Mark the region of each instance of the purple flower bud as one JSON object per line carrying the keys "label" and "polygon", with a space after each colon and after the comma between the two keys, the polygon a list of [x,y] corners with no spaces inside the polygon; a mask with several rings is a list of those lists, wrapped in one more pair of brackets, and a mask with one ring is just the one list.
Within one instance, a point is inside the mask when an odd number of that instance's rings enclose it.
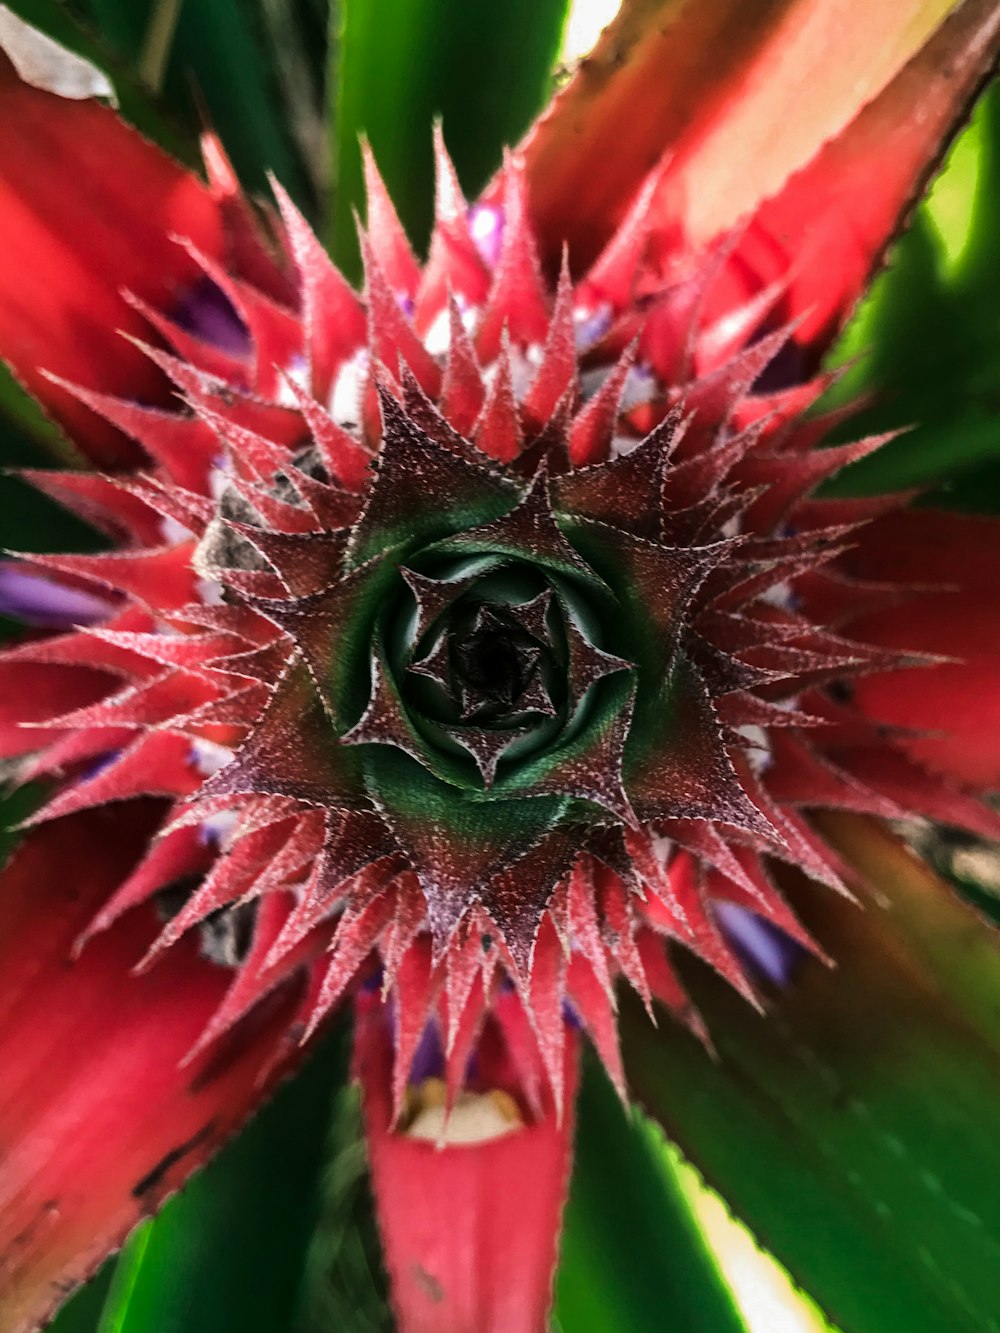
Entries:
{"label": "purple flower bud", "polygon": [[409,1080],[411,1084],[419,1084],[429,1078],[443,1078],[445,1066],[444,1051],[437,1021],[432,1017],[426,1024],[413,1058]]}
{"label": "purple flower bud", "polygon": [[732,902],[717,900],[714,904],[716,920],[725,938],[746,966],[759,976],[782,988],[789,984],[800,961],[809,955],[802,945],[772,923],[750,910]]}
{"label": "purple flower bud", "polygon": [[105,620],[113,610],[112,604],[98,595],[57,583],[42,575],[29,572],[14,561],[0,562],[0,614],[33,626],[58,629],[68,629],[77,625],[87,625]]}
{"label": "purple flower bud", "polygon": [[175,322],[189,334],[237,358],[248,357],[253,349],[249,332],[230,300],[216,283],[205,275],[172,313]]}

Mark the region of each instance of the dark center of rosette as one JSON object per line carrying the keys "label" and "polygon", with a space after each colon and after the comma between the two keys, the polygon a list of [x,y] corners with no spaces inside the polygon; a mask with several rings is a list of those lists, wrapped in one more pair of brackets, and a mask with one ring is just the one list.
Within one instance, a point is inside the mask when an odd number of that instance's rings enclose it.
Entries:
{"label": "dark center of rosette", "polygon": [[466,633],[452,633],[449,646],[450,680],[453,694],[457,694],[463,703],[463,716],[475,715],[487,710],[509,711],[520,700],[536,670],[541,649],[518,625],[515,617],[507,615],[490,606],[480,605]]}

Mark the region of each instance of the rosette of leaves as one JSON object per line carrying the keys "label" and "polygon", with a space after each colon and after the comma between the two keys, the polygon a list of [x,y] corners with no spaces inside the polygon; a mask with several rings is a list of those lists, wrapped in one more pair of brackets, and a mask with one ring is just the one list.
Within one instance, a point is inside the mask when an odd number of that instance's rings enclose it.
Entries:
{"label": "rosette of leaves", "polygon": [[418,878],[439,955],[477,903],[489,916],[526,983],[538,926],[556,885],[586,847],[616,872],[628,865],[625,831],[662,818],[716,819],[762,834],[769,827],[738,783],[711,700],[711,683],[720,684],[719,661],[690,628],[713,571],[741,569],[739,539],[720,538],[703,520],[703,537],[690,541],[692,513],[671,514],[660,494],[671,482],[670,454],[681,433],[675,413],[632,450],[606,463],[568,473],[565,449],[547,447],[544,433],[514,476],[495,469],[447,424],[408,376],[409,395],[430,435],[384,387],[380,390],[383,442],[372,487],[356,523],[328,534],[285,537],[236,521],[213,528],[200,549],[200,565],[225,581],[270,561],[295,595],[279,600],[250,596],[251,603],[290,636],[299,651],[248,744],[208,785],[205,796],[254,792],[290,796],[340,814],[346,859],[331,860],[331,872],[343,880],[369,859],[398,852]]}

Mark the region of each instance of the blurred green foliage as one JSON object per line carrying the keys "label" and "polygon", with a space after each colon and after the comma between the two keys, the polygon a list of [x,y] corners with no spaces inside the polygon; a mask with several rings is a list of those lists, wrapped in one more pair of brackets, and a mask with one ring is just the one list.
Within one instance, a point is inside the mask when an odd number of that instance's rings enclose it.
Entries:
{"label": "blurred green foliage", "polygon": [[565,1215],[561,1262],[557,1279],[555,1317],[562,1333],[661,1333],[670,1327],[689,1333],[741,1333],[745,1326],[715,1258],[702,1235],[672,1158],[665,1150],[660,1131],[633,1110],[625,1110],[595,1056],[588,1051],[577,1106],[578,1123],[573,1176]]}

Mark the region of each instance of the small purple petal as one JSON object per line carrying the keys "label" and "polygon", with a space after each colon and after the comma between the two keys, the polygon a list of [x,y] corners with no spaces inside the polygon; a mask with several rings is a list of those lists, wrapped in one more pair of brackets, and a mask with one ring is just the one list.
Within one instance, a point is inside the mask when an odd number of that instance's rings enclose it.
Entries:
{"label": "small purple petal", "polygon": [[716,920],[725,938],[744,964],[760,977],[768,980],[778,987],[785,987],[790,983],[799,963],[809,955],[804,947],[774,924],[748,909],[729,901],[717,900],[713,903]]}
{"label": "small purple petal", "polygon": [[419,1084],[430,1078],[443,1078],[445,1064],[444,1051],[437,1022],[432,1018],[427,1022],[413,1058],[409,1078],[410,1084]]}
{"label": "small purple petal", "polygon": [[174,321],[189,334],[237,358],[248,357],[253,349],[249,331],[229,299],[217,284],[205,275],[172,313]]}
{"label": "small purple petal", "polygon": [[592,311],[577,312],[575,328],[575,339],[577,351],[584,352],[601,340],[611,327],[613,320],[613,311],[609,303],[603,303]]}
{"label": "small purple petal", "polygon": [[38,574],[30,573],[14,562],[0,562],[0,614],[33,626],[60,629],[68,629],[76,625],[87,625],[107,619],[113,610],[113,605],[108,601],[92,593],[62,585]]}
{"label": "small purple petal", "polygon": [[96,777],[115,762],[121,754],[121,750],[113,750],[95,756],[81,769],[78,780],[82,782],[88,781]]}
{"label": "small purple petal", "polygon": [[[764,368],[752,386],[751,392],[762,395],[778,393],[782,390],[800,384],[809,377],[810,369],[804,347],[794,339],[790,338]],[[772,331],[764,327],[752,341],[758,341]]]}
{"label": "small purple petal", "polygon": [[472,239],[485,263],[492,268],[496,266],[501,252],[504,222],[502,210],[494,206],[482,204],[476,204],[469,211],[469,228]]}

